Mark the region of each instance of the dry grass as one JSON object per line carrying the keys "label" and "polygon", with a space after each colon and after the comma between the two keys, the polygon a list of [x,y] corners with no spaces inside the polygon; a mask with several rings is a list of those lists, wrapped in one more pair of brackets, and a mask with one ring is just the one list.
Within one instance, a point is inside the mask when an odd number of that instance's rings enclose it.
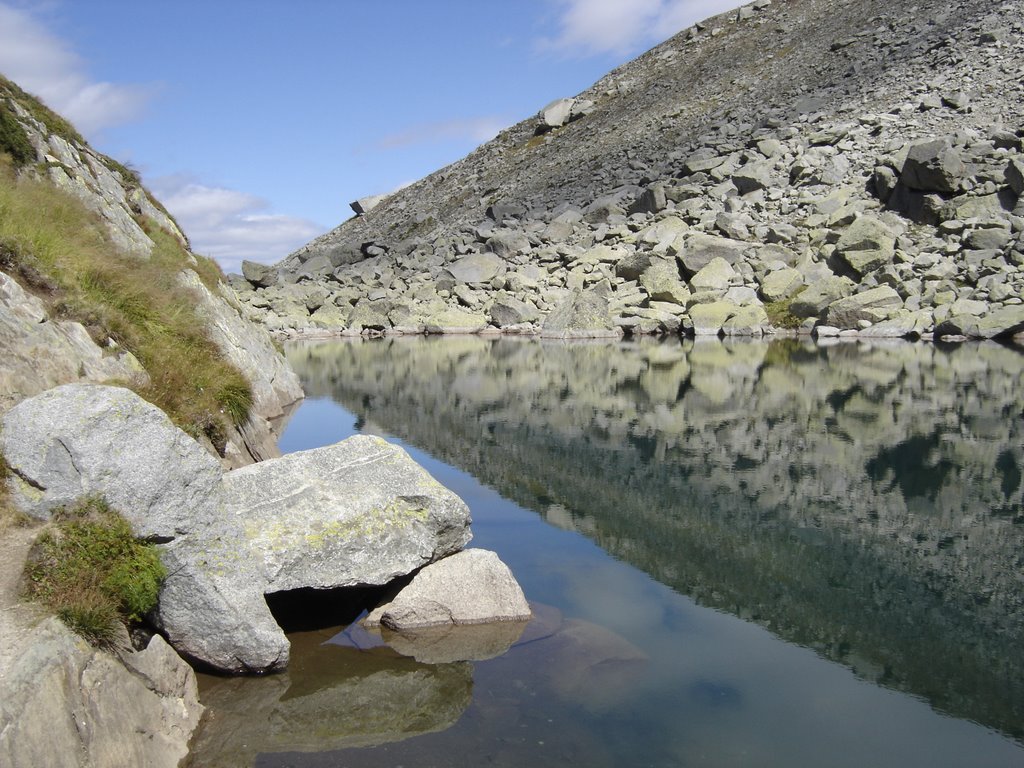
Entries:
{"label": "dry grass", "polygon": [[[23,176],[16,177],[9,163],[0,163],[0,257],[1,265],[47,301],[56,316],[81,322],[102,347],[112,341],[135,354],[150,376],[149,384],[128,384],[139,394],[168,413],[174,422],[194,436],[205,435],[222,451],[228,426],[245,423],[252,405],[252,393],[246,378],[226,360],[207,334],[195,310],[196,297],[178,278],[191,259],[173,236],[151,227],[156,245],[148,261],[121,252],[109,241],[104,224],[77,199],[48,183]],[[205,280],[215,282],[219,276],[215,266],[203,261],[198,271]]]}
{"label": "dry grass", "polygon": [[16,509],[11,500],[8,484],[10,469],[4,457],[0,453],[0,534],[13,527],[26,527],[32,525],[34,521],[26,514]]}

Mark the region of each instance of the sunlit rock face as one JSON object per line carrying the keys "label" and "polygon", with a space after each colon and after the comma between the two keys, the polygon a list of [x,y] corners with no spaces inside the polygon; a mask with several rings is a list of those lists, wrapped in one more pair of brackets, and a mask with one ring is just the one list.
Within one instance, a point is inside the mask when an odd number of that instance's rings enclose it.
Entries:
{"label": "sunlit rock face", "polygon": [[312,394],[336,399],[358,416],[466,470],[554,524],[580,531],[611,552],[697,600],[764,624],[787,639],[814,647],[869,678],[910,691],[931,691],[936,670],[945,680],[945,692],[932,696],[935,706],[1013,731],[1020,719],[1024,657],[1012,639],[1024,630],[1024,588],[1018,562],[1024,542],[1022,403],[1018,383],[1021,351],[992,343],[958,347],[889,342],[819,345],[804,342],[562,343],[531,340],[462,338],[431,341],[404,339],[291,346],[287,353]]}
{"label": "sunlit rock face", "polygon": [[10,485],[14,503],[25,512],[45,520],[55,507],[87,494],[100,494],[125,515],[138,535],[157,541],[167,573],[153,617],[177,651],[223,672],[271,672],[288,664],[289,643],[266,602],[266,594],[298,589],[382,585],[462,549],[470,539],[468,507],[396,446],[376,437],[358,436],[334,445],[293,454],[223,473],[220,464],[158,409],[127,389],[78,383],[60,387],[24,401],[3,416],[0,449],[15,478]]}

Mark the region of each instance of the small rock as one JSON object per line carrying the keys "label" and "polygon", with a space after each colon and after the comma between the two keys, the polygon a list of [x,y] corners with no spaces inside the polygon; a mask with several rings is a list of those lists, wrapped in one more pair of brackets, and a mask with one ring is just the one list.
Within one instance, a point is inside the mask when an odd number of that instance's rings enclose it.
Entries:
{"label": "small rock", "polygon": [[572,109],[575,103],[575,99],[567,98],[564,98],[553,101],[541,110],[539,129],[543,131],[547,131],[564,126],[569,120]]}
{"label": "small rock", "polygon": [[521,589],[509,569],[494,552],[480,549],[462,551],[431,564],[418,571],[411,581],[391,601],[374,609],[362,622],[367,626],[381,625],[396,631],[449,624],[474,624],[529,620],[531,611]]}

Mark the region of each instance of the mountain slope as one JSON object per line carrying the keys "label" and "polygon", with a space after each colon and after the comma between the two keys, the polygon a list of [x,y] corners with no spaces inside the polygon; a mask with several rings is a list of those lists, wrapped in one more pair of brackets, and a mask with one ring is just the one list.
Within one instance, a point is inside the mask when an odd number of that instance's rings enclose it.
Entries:
{"label": "mountain slope", "polygon": [[123,383],[165,410],[174,421],[234,467],[277,453],[271,420],[302,395],[297,380],[262,328],[246,320],[214,263],[189,251],[188,241],[164,208],[143,188],[137,174],[116,161],[92,150],[70,124],[11,82],[0,77],[0,342],[6,362],[0,373],[0,413],[19,401],[56,385],[77,381]]}
{"label": "mountain slope", "polygon": [[[924,2],[909,6],[875,0],[759,2],[686,30],[604,78],[579,96],[501,133],[466,158],[398,192],[297,251],[272,270],[246,264],[246,280],[233,282],[272,330],[294,333],[411,332],[500,328],[564,335],[625,332],[761,333],[786,324],[880,335],[999,335],[1023,329],[1021,224],[1024,7],[1019,1]],[[592,292],[599,319],[558,321],[579,291]]]}

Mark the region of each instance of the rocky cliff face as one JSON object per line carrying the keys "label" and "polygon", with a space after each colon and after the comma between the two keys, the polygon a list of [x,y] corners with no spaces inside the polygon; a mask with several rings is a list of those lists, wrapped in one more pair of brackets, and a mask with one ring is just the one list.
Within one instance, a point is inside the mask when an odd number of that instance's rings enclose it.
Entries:
{"label": "rocky cliff face", "polygon": [[[5,364],[0,373],[0,413],[25,398],[64,383],[126,381],[147,375],[132,354],[115,346],[100,348],[82,324],[51,315],[44,303],[18,283],[16,272],[0,257],[0,346],[5,351]],[[171,234],[187,250],[188,241],[173,220],[147,192],[129,169],[89,148],[69,127],[61,132],[36,117],[19,96],[15,85],[1,82],[0,99],[7,115],[15,118],[31,145],[33,171],[80,199],[104,224],[113,247],[137,257],[142,267],[155,246],[142,222]],[[249,420],[227,436],[222,458],[228,466],[241,466],[277,454],[275,424],[302,395],[297,378],[274,347],[265,330],[251,321],[228,287],[209,288],[197,277],[195,257],[186,250],[187,262],[183,264],[179,280],[193,290],[199,316],[206,321],[208,334],[224,355],[243,373],[253,390],[253,406]]]}
{"label": "rocky cliff face", "polygon": [[[20,605],[18,582],[31,532],[0,533],[0,679],[0,762],[4,765],[65,765],[86,768],[127,765],[176,766],[184,758],[201,713],[193,670],[157,635],[144,650],[133,651],[127,641],[114,651],[92,648],[55,619],[42,620]],[[9,82],[0,77],[0,117],[4,122],[4,153],[12,135],[25,139],[16,149],[22,173],[33,174],[76,196],[95,216],[111,248],[138,260],[139,269],[145,269],[156,247],[146,228],[171,236],[184,248],[178,281],[189,288],[209,338],[247,380],[252,392],[251,416],[227,435],[217,459],[232,468],[277,455],[275,424],[302,395],[298,380],[263,328],[249,320],[230,289],[201,281],[197,273],[198,263],[183,233],[128,169],[90,149],[58,116],[32,109],[32,102]],[[0,416],[28,397],[68,382],[146,382],[148,373],[135,356],[111,340],[103,347],[82,323],[69,320],[49,292],[54,290],[47,277],[28,271],[13,258],[15,244],[0,239]],[[134,445],[133,450],[146,454],[146,445]]]}
{"label": "rocky cliff face", "polygon": [[[609,333],[762,334],[788,325],[824,335],[993,337],[1023,330],[1024,130],[1024,3],[1014,0],[924,1],[911,5],[870,0],[760,0],[682,32],[571,99],[557,102],[448,167],[387,198],[268,269],[250,263],[234,285],[271,330],[290,334],[479,331],[489,328],[566,335]],[[592,309],[580,317],[550,321],[553,310],[571,306],[580,292],[590,293]]]}

